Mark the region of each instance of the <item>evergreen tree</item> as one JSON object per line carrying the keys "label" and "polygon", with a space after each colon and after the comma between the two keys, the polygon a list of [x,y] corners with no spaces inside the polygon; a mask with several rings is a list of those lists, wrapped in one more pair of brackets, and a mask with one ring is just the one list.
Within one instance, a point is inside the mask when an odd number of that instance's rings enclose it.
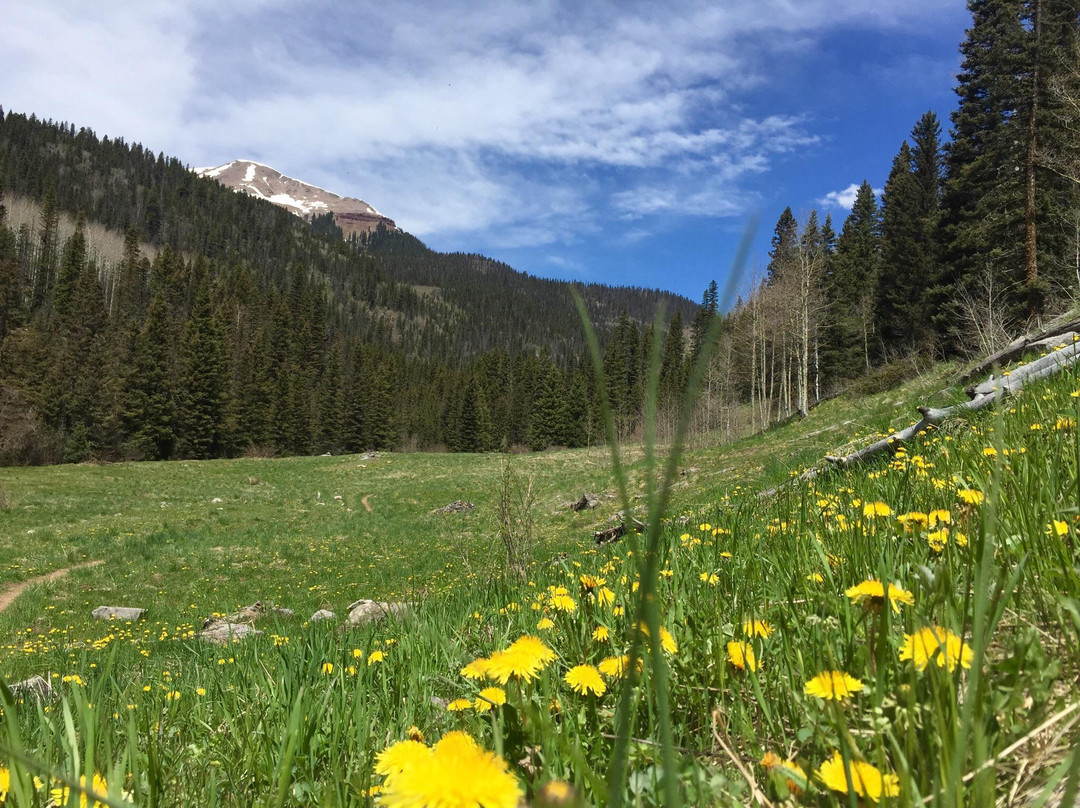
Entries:
{"label": "evergreen tree", "polygon": [[677,407],[682,400],[685,390],[688,372],[686,362],[685,338],[681,313],[676,311],[671,320],[662,351],[659,381],[659,399],[661,406]]}
{"label": "evergreen tree", "polygon": [[552,363],[545,377],[542,391],[537,402],[532,424],[532,432],[530,444],[533,450],[540,450],[557,445],[566,445],[566,439],[570,430],[569,417],[570,413],[564,388],[562,375]]}
{"label": "evergreen tree", "polygon": [[224,437],[226,368],[219,328],[212,315],[209,294],[210,284],[205,260],[200,259],[195,262],[193,275],[194,293],[192,307],[179,344],[179,376],[177,388],[177,452],[180,456],[196,459],[212,457],[220,451]]}
{"label": "evergreen tree", "polygon": [[792,212],[790,207],[786,207],[776,224],[771,242],[770,259],[767,269],[767,277],[769,285],[775,283],[784,273],[786,268],[791,267],[797,260],[797,253],[799,241],[798,223]]}
{"label": "evergreen tree", "polygon": [[137,459],[158,460],[171,458],[175,441],[171,364],[170,359],[173,348],[170,340],[171,326],[167,300],[163,289],[159,287],[152,299],[145,319],[137,337],[128,381],[124,415],[127,431],[131,436],[126,452]]}
{"label": "evergreen tree", "polygon": [[910,349],[922,335],[925,311],[924,297],[928,280],[925,274],[929,268],[923,248],[924,222],[920,215],[921,189],[912,167],[913,156],[906,140],[894,160],[882,198],[882,265],[877,288],[876,315],[878,332],[883,344]]}
{"label": "evergreen tree", "polygon": [[48,301],[55,278],[57,261],[59,237],[59,211],[57,206],[55,186],[50,186],[43,201],[39,222],[39,244],[32,270],[30,311],[35,312],[40,310]]}
{"label": "evergreen tree", "polygon": [[14,233],[5,225],[2,217],[0,217],[0,345],[9,333],[22,322],[21,287],[19,275],[19,261],[17,240]]}
{"label": "evergreen tree", "polygon": [[843,226],[831,264],[829,296],[831,306],[830,319],[832,326],[827,344],[828,365],[833,378],[848,378],[869,369],[871,358],[876,351],[873,341],[873,303],[880,261],[880,225],[876,199],[870,184],[864,180],[857,193],[852,209]]}
{"label": "evergreen tree", "polygon": [[713,319],[717,315],[718,307],[718,289],[716,281],[712,280],[703,295],[702,304],[695,313],[691,326],[691,366],[696,360],[704,346],[705,340]]}

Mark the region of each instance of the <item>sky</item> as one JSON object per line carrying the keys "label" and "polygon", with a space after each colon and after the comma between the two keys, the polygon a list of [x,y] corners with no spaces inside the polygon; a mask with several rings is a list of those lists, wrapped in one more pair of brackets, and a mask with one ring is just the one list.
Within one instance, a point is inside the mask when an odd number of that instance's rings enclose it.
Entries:
{"label": "sky", "polygon": [[764,267],[773,225],[788,205],[801,223],[812,208],[832,214],[838,232],[860,182],[882,188],[896,152],[923,111],[936,111],[947,134],[961,39],[970,20],[962,0],[692,0],[669,2],[366,2],[112,0],[102,3],[0,0],[4,22],[0,29],[0,106],[70,123],[167,153],[194,167],[248,158],[342,195],[360,197],[436,250],[484,253],[536,276],[668,289],[698,300],[711,279],[723,283],[748,222],[757,220],[749,269]]}

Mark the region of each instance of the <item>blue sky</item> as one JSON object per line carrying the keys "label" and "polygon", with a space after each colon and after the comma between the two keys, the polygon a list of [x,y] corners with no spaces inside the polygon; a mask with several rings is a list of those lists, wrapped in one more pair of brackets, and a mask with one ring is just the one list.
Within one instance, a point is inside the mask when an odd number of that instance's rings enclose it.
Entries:
{"label": "blue sky", "polygon": [[970,19],[961,0],[757,0],[601,3],[511,2],[148,2],[72,3],[6,3],[0,34],[0,102],[5,108],[68,121],[172,154],[194,167],[248,157],[343,195],[359,196],[437,249],[485,253],[535,275],[671,289],[697,299],[711,278],[722,282],[748,217],[761,215],[752,265],[764,265],[773,223],[787,204],[801,221],[812,207],[831,212],[839,231],[854,184],[866,179],[880,189],[897,148],[925,109],[937,111],[947,132],[960,42]]}

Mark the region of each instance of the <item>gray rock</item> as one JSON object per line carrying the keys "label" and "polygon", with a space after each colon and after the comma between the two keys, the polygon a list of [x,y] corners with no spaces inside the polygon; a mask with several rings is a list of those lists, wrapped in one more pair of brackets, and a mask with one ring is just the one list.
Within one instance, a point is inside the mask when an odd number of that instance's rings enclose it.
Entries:
{"label": "gray rock", "polygon": [[140,608],[109,606],[101,606],[93,610],[92,615],[95,619],[110,620],[136,621],[142,619],[146,613],[146,609]]}
{"label": "gray rock", "polygon": [[40,676],[34,676],[26,680],[13,684],[9,688],[12,694],[17,697],[27,696],[31,696],[42,700],[50,698],[53,694],[53,689],[51,683],[46,679]]}
{"label": "gray rock", "polygon": [[336,619],[337,615],[333,612],[325,609],[320,609],[313,614],[310,619],[310,622],[318,622],[328,620]]}
{"label": "gray rock", "polygon": [[597,495],[584,493],[580,499],[570,504],[569,507],[573,510],[578,512],[589,509],[595,509],[599,504],[599,499]]}
{"label": "gray rock", "polygon": [[470,502],[462,500],[458,500],[440,508],[436,509],[430,512],[432,514],[460,514],[472,512],[475,508],[474,504]]}
{"label": "gray rock", "polygon": [[249,636],[262,634],[262,632],[255,629],[248,623],[232,623],[226,620],[218,620],[208,623],[200,633],[199,636],[207,641],[222,645],[226,645],[232,642],[237,642]]}
{"label": "gray rock", "polygon": [[412,604],[403,602],[385,602],[363,599],[350,604],[347,624],[353,626],[361,626],[376,623],[390,616],[401,617],[411,609]]}
{"label": "gray rock", "polygon": [[295,614],[293,610],[288,608],[273,606],[273,611],[278,617],[289,619],[293,618]]}

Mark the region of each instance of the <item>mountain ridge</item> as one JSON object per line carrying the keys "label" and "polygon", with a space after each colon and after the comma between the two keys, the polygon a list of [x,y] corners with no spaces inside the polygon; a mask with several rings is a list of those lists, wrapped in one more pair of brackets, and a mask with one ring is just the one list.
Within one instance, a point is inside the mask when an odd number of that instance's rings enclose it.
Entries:
{"label": "mountain ridge", "polygon": [[398,230],[396,223],[363,200],[338,194],[294,177],[289,176],[264,163],[245,158],[233,160],[217,166],[193,167],[192,171],[198,176],[213,179],[228,188],[275,204],[310,222],[316,216],[330,214],[346,239],[353,235],[370,233],[381,224],[390,230]]}

